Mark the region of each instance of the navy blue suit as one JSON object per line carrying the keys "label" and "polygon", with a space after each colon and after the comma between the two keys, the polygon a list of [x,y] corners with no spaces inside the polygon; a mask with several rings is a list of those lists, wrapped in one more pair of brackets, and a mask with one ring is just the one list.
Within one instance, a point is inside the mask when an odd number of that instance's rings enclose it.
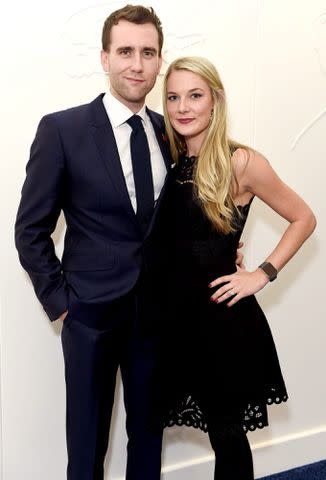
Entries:
{"label": "navy blue suit", "polygon": [[[152,220],[145,235],[141,231],[129,197],[113,132],[100,95],[92,103],[44,116],[40,123],[32,147],[16,223],[16,243],[21,263],[30,276],[37,296],[50,319],[55,320],[68,308],[68,314],[63,324],[62,339],[65,362],[67,390],[67,416],[68,480],[101,480],[103,476],[103,461],[107,446],[117,367],[121,368],[127,417],[128,448],[127,479],[159,480],[161,435],[147,429],[150,378],[155,364],[157,326],[164,311],[159,304],[159,290],[163,285],[167,262],[165,238],[167,234],[164,201],[166,196],[171,159],[162,116],[152,111],[148,111],[168,172],[165,184],[157,201]],[[61,262],[56,256],[51,237],[62,209],[67,225],[63,254]]]}

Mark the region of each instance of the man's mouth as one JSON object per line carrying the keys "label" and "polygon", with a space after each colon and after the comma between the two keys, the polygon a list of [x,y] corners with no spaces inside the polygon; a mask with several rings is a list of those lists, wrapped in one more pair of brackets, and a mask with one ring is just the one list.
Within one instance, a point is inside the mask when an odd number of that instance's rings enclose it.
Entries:
{"label": "man's mouth", "polygon": [[132,83],[139,84],[143,83],[145,81],[142,79],[129,77],[125,77],[127,80],[128,81]]}

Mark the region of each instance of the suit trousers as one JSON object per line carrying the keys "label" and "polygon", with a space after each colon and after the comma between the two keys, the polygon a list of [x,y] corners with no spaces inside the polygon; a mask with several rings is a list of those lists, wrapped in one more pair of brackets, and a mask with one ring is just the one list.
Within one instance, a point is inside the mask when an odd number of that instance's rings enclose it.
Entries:
{"label": "suit trousers", "polygon": [[160,480],[162,432],[149,429],[150,394],[152,374],[156,364],[158,350],[155,335],[142,327],[151,323],[142,316],[152,314],[152,322],[155,322],[155,311],[148,308],[148,300],[139,283],[132,291],[123,297],[104,305],[84,304],[71,293],[69,303],[69,312],[63,324],[62,333],[62,341],[65,366],[66,392],[66,427],[68,458],[67,480],[103,480],[104,472],[104,461],[108,445],[110,425],[118,366],[120,368],[123,385],[126,416],[126,427],[128,439],[126,480]]}

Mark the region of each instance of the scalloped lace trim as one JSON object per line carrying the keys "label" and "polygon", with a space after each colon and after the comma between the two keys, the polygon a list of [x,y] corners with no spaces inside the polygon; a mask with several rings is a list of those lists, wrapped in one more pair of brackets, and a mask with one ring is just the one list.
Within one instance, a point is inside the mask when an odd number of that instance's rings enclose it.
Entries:
{"label": "scalloped lace trim", "polygon": [[[200,407],[198,402],[189,394],[179,405],[178,408],[170,411],[164,424],[165,427],[180,426],[187,426],[202,430],[207,433],[208,429],[208,424],[204,413]],[[245,432],[257,430],[257,428],[261,429],[267,426],[268,422],[266,410],[266,405],[279,404],[288,400],[287,394],[278,392],[275,388],[270,388],[270,394],[265,401],[250,403],[244,411],[243,416],[242,425]]]}

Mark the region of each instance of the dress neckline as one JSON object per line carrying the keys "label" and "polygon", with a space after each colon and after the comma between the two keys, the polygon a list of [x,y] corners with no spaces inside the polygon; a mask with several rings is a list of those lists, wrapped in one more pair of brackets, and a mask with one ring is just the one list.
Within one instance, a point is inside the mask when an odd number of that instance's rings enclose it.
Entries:
{"label": "dress neckline", "polygon": [[[177,180],[178,183],[193,183],[192,176],[192,168],[196,161],[197,161],[198,157],[194,155],[188,156],[184,154],[180,156],[180,164],[182,175],[185,177],[182,182],[181,180]],[[237,209],[241,211],[246,213],[248,211],[255,196],[254,194],[253,196],[247,203],[243,205],[238,205],[240,204],[235,205]]]}
{"label": "dress neckline", "polygon": [[186,162],[189,163],[194,163],[198,158],[197,156],[193,155],[189,156],[185,155],[182,155],[181,158],[181,160]]}

